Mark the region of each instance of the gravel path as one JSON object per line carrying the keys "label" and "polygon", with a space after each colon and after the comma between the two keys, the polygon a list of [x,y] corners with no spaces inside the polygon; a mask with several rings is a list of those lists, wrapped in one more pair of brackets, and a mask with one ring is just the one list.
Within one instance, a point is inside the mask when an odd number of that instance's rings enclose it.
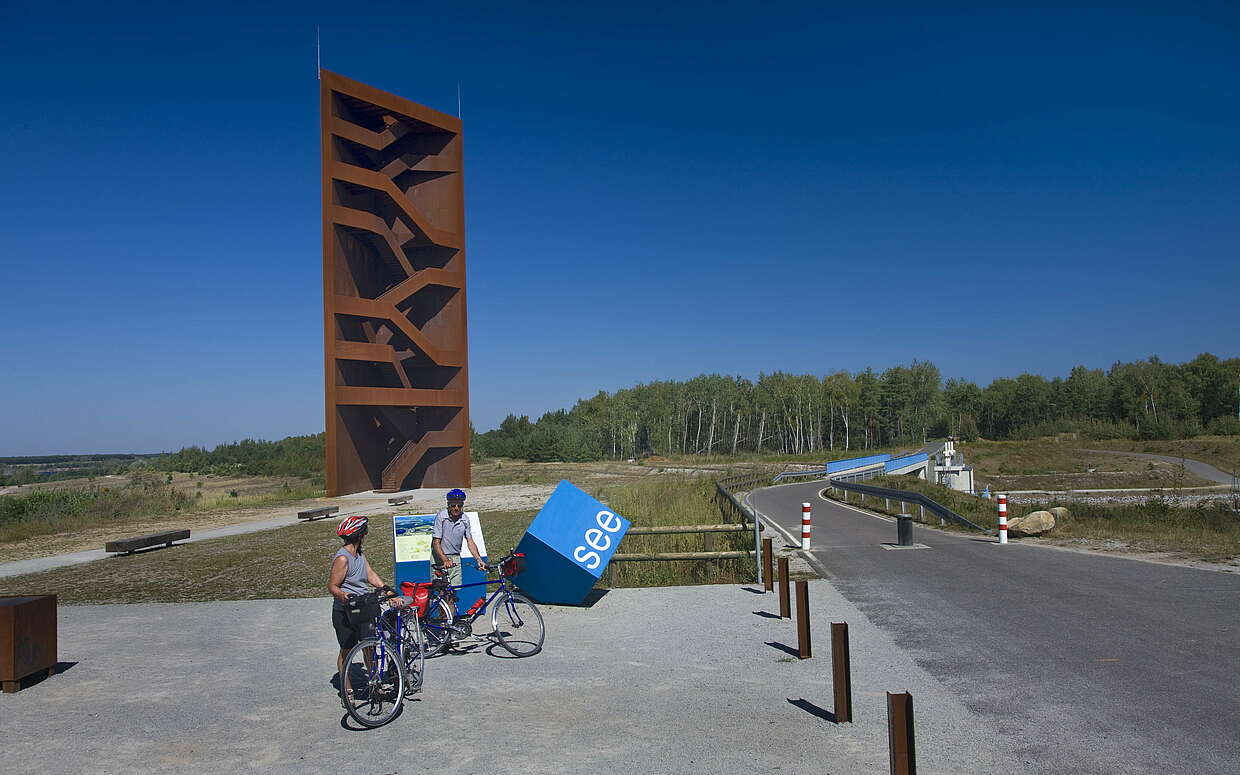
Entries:
{"label": "gravel path", "polygon": [[[7,772],[357,772],[378,773],[519,771],[533,773],[595,772],[610,768],[645,773],[795,772],[841,773],[884,772],[887,767],[885,690],[909,689],[915,699],[918,762],[926,773],[1020,772],[1029,766],[1005,750],[1004,736],[932,678],[824,580],[809,583],[816,658],[803,661],[789,657],[784,648],[796,644],[795,624],[765,615],[777,609],[777,599],[735,585],[610,591],[591,607],[546,607],[547,644],[543,654],[520,661],[479,649],[430,661],[425,694],[388,726],[371,732],[348,730],[331,686],[335,648],[325,599],[150,605],[61,607],[60,658],[76,665],[15,695],[0,695]],[[855,723],[836,725],[791,703],[797,699],[830,710],[829,624],[833,619],[850,622]]]}

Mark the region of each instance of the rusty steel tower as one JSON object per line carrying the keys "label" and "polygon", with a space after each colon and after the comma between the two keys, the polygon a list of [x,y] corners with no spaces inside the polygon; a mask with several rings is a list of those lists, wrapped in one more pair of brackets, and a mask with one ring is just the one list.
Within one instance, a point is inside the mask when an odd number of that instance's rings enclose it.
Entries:
{"label": "rusty steel tower", "polygon": [[466,487],[470,485],[464,230],[461,135],[460,120],[325,70],[321,72],[321,97],[326,437],[326,487],[328,496],[370,490],[392,491],[417,487]]}

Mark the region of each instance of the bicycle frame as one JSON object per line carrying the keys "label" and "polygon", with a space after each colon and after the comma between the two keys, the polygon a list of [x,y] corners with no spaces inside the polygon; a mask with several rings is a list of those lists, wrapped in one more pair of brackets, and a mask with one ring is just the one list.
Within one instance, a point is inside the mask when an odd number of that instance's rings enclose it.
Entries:
{"label": "bicycle frame", "polygon": [[[423,626],[428,629],[442,630],[450,629],[453,624],[463,621],[467,622],[471,625],[488,611],[493,603],[501,594],[510,597],[511,591],[507,577],[502,576],[498,579],[453,586],[448,588],[452,593],[451,597],[456,599],[458,590],[482,586],[498,585],[497,589],[486,598],[484,603],[471,614],[463,616],[455,615],[453,620],[444,627],[439,626],[428,620],[423,622]],[[449,596],[442,594],[438,594],[431,597],[428,601],[428,611],[438,604],[440,600],[444,600]],[[450,606],[455,612],[455,606],[450,602]]]}

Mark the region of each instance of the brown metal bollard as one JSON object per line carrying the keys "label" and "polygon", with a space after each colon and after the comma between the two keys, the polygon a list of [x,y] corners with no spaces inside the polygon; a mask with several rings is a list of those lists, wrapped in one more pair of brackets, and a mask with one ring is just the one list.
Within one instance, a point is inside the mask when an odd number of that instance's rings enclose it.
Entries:
{"label": "brown metal bollard", "polygon": [[831,626],[832,646],[832,662],[834,701],[834,711],[837,723],[852,722],[852,700],[848,629],[847,622],[833,622]]}
{"label": "brown metal bollard", "polygon": [[887,692],[890,762],[890,775],[916,775],[913,709],[913,702],[910,694],[906,692],[895,693]]}
{"label": "brown metal bollard", "polygon": [[778,564],[780,580],[779,597],[779,615],[781,619],[791,618],[789,578],[789,562],[787,557],[779,557]]}
{"label": "brown metal bollard", "polygon": [[762,545],[764,576],[764,591],[769,592],[774,590],[773,567],[773,546],[771,538],[763,538]]}
{"label": "brown metal bollard", "polygon": [[800,580],[795,583],[796,590],[797,612],[798,646],[800,659],[807,659],[812,657],[808,603],[808,581]]}

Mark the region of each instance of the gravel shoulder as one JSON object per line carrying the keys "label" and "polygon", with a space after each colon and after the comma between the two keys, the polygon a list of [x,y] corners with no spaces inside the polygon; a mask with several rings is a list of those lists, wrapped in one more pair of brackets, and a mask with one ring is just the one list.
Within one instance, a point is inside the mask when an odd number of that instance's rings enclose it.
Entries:
{"label": "gravel shoulder", "polygon": [[[729,585],[610,591],[590,607],[546,607],[547,641],[543,654],[522,661],[480,648],[430,661],[425,692],[390,725],[371,732],[349,730],[331,687],[335,649],[325,599],[229,602],[176,605],[81,606],[60,608],[60,658],[73,667],[17,694],[0,696],[11,772],[199,772],[242,771],[368,772],[491,771],[507,760],[532,773],[588,772],[609,767],[648,773],[791,772],[855,773],[887,770],[885,691],[912,691],[916,708],[918,761],[925,773],[1033,772],[1033,766],[1013,754],[996,726],[966,707],[823,580],[809,583],[816,658],[800,661],[783,650],[796,642],[795,624],[763,615],[778,609],[776,597]],[[850,624],[855,723],[836,725],[792,703],[801,699],[827,711],[831,706],[828,623],[842,619]]]}

